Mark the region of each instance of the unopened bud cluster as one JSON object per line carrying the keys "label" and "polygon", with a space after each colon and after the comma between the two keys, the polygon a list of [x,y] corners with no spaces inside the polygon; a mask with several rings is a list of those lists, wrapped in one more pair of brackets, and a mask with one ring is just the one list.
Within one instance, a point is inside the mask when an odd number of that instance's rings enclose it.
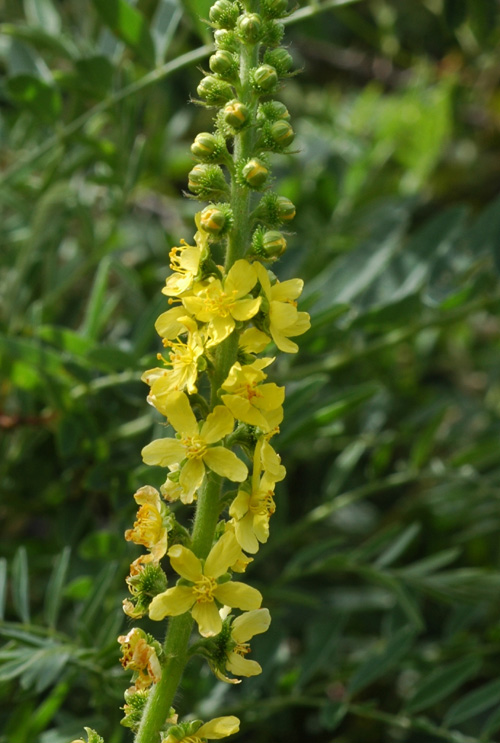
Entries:
{"label": "unopened bud cluster", "polygon": [[[197,92],[200,104],[216,109],[213,132],[203,132],[197,135],[190,150],[198,162],[189,173],[188,186],[193,198],[213,202],[202,214],[202,226],[211,236],[211,240],[219,239],[226,234],[230,214],[222,206],[231,202],[230,180],[233,176],[238,185],[252,192],[251,200],[253,224],[252,251],[261,260],[274,261],[286,249],[286,238],[280,231],[282,225],[291,221],[295,214],[295,206],[284,197],[269,198],[272,181],[269,153],[288,153],[295,137],[286,106],[272,98],[279,90],[281,81],[292,73],[293,60],[287,49],[280,45],[283,34],[283,24],[279,21],[288,14],[286,0],[262,0],[259,12],[229,0],[217,0],[210,10],[209,21],[214,30],[216,50],[209,60],[209,70],[198,84]],[[250,63],[247,70],[242,68],[242,59]],[[238,143],[243,138],[246,145],[243,149]]]}

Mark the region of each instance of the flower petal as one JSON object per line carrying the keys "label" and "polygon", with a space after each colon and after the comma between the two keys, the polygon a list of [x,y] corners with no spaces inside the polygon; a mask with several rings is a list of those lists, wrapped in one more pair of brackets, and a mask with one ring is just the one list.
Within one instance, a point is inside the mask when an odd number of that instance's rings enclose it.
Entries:
{"label": "flower petal", "polygon": [[259,548],[259,542],[254,532],[254,517],[252,513],[248,512],[243,518],[235,522],[235,535],[238,542],[242,549],[251,554],[255,554]]}
{"label": "flower petal", "polygon": [[265,418],[248,400],[237,395],[222,395],[221,398],[225,405],[236,419],[250,425],[256,426],[267,432],[270,428],[270,427]]}
{"label": "flower petal", "polygon": [[258,590],[241,582],[233,582],[231,581],[217,586],[213,593],[216,598],[222,603],[234,608],[238,608],[244,610],[251,610],[260,608],[262,601],[262,595]]}
{"label": "flower petal", "polygon": [[255,327],[249,327],[240,335],[239,342],[240,347],[245,351],[249,353],[261,353],[271,341],[270,337]]}
{"label": "flower petal", "polygon": [[241,519],[248,512],[251,495],[250,493],[243,489],[239,489],[236,498],[232,502],[229,509],[229,515],[237,519]]}
{"label": "flower petal", "polygon": [[239,321],[246,321],[256,315],[259,310],[261,302],[261,297],[237,300],[231,308],[231,314],[233,318]]}
{"label": "flower petal", "polygon": [[257,281],[257,275],[253,265],[244,259],[240,259],[235,262],[229,271],[224,284],[224,289],[227,294],[231,294],[234,290],[236,299],[238,299],[248,294],[255,285]]}
{"label": "flower petal", "polygon": [[214,601],[204,602],[195,603],[192,609],[192,616],[197,621],[200,634],[204,637],[211,637],[219,634],[222,628],[222,621]]}
{"label": "flower petal", "polygon": [[183,324],[179,322],[179,319],[187,315],[186,310],[183,306],[177,306],[161,314],[157,319],[155,323],[155,329],[160,337],[171,340],[175,338],[179,335],[186,332],[186,329]]}
{"label": "flower petal", "polygon": [[208,416],[201,430],[200,435],[208,445],[214,443],[233,431],[234,425],[234,419],[228,409],[221,405],[217,405],[214,409]]}
{"label": "flower petal", "polygon": [[177,586],[170,588],[154,597],[149,607],[149,615],[152,620],[159,621],[163,619],[167,616],[177,616],[189,611],[195,600],[195,596],[191,588],[187,586]]}
{"label": "flower petal", "polygon": [[195,734],[199,737],[214,740],[226,737],[239,731],[239,726],[240,722],[238,718],[234,716],[225,716],[223,717],[215,718],[201,726]]}
{"label": "flower petal", "polygon": [[291,279],[281,282],[276,282],[276,284],[272,286],[271,292],[273,300],[284,302],[297,299],[302,292],[304,284],[302,279],[294,278],[296,279]]}
{"label": "flower petal", "polygon": [[266,297],[270,298],[271,290],[271,285],[267,269],[259,262],[255,262],[254,267],[258,277],[259,282],[261,285],[263,290]]}
{"label": "flower petal", "polygon": [[191,459],[186,462],[181,471],[179,479],[179,483],[185,492],[188,499],[190,499],[202,484],[205,474],[205,468],[201,459]]}
{"label": "flower petal", "polygon": [[254,635],[266,632],[270,625],[271,621],[271,617],[268,608],[259,609],[247,612],[239,616],[233,621],[231,634],[234,640],[239,644],[248,642]]}
{"label": "flower petal", "polygon": [[208,332],[209,340],[206,345],[209,347],[217,345],[227,338],[231,334],[235,327],[235,323],[232,317],[229,315],[226,317],[214,316],[208,326]]}
{"label": "flower petal", "polygon": [[230,480],[236,482],[242,482],[247,478],[248,470],[245,464],[231,451],[223,447],[213,447],[208,449],[204,457],[205,464],[217,474]]}
{"label": "flower petal", "polygon": [[260,674],[262,671],[260,664],[255,661],[247,659],[235,652],[231,652],[228,657],[226,665],[226,669],[231,673],[237,676],[243,676],[248,677]]}
{"label": "flower petal", "polygon": [[202,566],[200,561],[196,555],[189,549],[179,544],[175,544],[169,549],[167,554],[170,559],[171,564],[175,571],[182,577],[193,582],[201,579],[202,575]]}
{"label": "flower petal", "polygon": [[172,392],[168,398],[163,401],[162,407],[170,423],[177,432],[192,436],[198,434],[198,425],[194,414],[191,408],[187,395],[182,392]]}
{"label": "flower petal", "polygon": [[227,572],[228,568],[237,560],[240,555],[241,550],[234,536],[231,532],[225,532],[211,549],[205,563],[204,574],[216,579]]}
{"label": "flower petal", "polygon": [[164,438],[155,440],[143,448],[141,453],[144,462],[149,465],[168,466],[181,462],[185,455],[185,450],[181,442],[175,439]]}

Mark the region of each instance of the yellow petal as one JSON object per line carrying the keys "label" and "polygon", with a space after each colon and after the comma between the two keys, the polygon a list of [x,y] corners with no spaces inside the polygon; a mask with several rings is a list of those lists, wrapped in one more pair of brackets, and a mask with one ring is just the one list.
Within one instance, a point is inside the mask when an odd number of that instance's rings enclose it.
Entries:
{"label": "yellow petal", "polygon": [[229,672],[237,676],[242,676],[249,677],[260,674],[262,671],[260,664],[255,661],[247,659],[235,652],[231,652],[228,657],[226,667]]}
{"label": "yellow petal", "polygon": [[266,632],[270,625],[271,621],[271,617],[268,608],[262,608],[252,611],[243,613],[233,621],[231,634],[234,640],[239,644],[248,642],[254,635]]}
{"label": "yellow petal", "polygon": [[199,737],[214,740],[226,737],[239,731],[239,726],[240,722],[238,718],[234,716],[225,716],[223,717],[215,718],[201,726],[198,730],[196,734]]}
{"label": "yellow petal", "polygon": [[257,297],[257,298],[237,300],[231,308],[231,314],[237,321],[245,321],[251,319],[258,312],[261,302],[261,297]]}
{"label": "yellow petal", "polygon": [[202,427],[200,434],[207,444],[215,443],[233,431],[234,425],[234,419],[230,412],[223,405],[217,405],[214,409],[208,416]]}
{"label": "yellow petal", "polygon": [[172,395],[177,392],[175,377],[170,372],[158,378],[151,383],[151,391],[150,395],[151,401],[156,409],[162,414],[168,417],[167,407],[171,402]]}
{"label": "yellow petal", "polygon": [[257,396],[252,400],[255,406],[262,410],[272,410],[278,408],[283,404],[285,395],[285,387],[280,387],[274,383],[266,383],[258,387],[259,396]]}
{"label": "yellow petal", "polygon": [[174,570],[182,577],[193,582],[201,579],[202,575],[202,566],[200,561],[196,555],[189,549],[179,544],[171,546],[167,554]]}
{"label": "yellow petal", "polygon": [[234,417],[243,422],[260,428],[267,432],[270,428],[265,418],[248,400],[237,395],[221,395],[222,400]]}
{"label": "yellow petal", "polygon": [[227,294],[235,293],[235,298],[238,299],[249,293],[255,285],[257,281],[257,275],[252,265],[244,259],[240,259],[235,262],[229,271],[224,284],[224,289]]}
{"label": "yellow petal", "polygon": [[251,610],[260,608],[262,601],[262,595],[258,590],[244,583],[231,581],[217,586],[213,593],[216,598],[222,603],[234,608],[238,608],[244,610]]}
{"label": "yellow petal", "polygon": [[240,335],[239,342],[240,347],[245,351],[249,353],[261,353],[267,346],[271,342],[271,338],[261,331],[254,327],[249,327]]}
{"label": "yellow petal", "polygon": [[235,522],[235,534],[238,542],[242,549],[251,554],[255,554],[259,548],[259,542],[254,532],[253,524],[254,522],[254,517],[252,513],[248,512],[243,518]]}
{"label": "yellow petal", "polygon": [[274,300],[285,302],[289,300],[294,300],[298,298],[302,292],[304,284],[303,280],[297,278],[279,282],[272,286],[271,292],[273,301]]}
{"label": "yellow petal", "polygon": [[282,351],[288,353],[297,353],[299,349],[298,345],[294,342],[289,340],[285,335],[277,330],[271,325],[271,333],[274,341],[277,347]]}
{"label": "yellow petal", "polygon": [[155,329],[160,337],[171,340],[175,338],[179,335],[186,332],[186,329],[183,324],[179,322],[179,319],[187,315],[185,308],[181,306],[177,306],[161,314],[157,319],[155,323]]}
{"label": "yellow petal", "polygon": [[241,519],[248,512],[251,494],[240,488],[236,497],[232,502],[229,509],[229,514],[232,518]]}
{"label": "yellow petal", "polygon": [[257,274],[259,282],[260,283],[265,294],[270,299],[271,289],[271,285],[267,269],[259,262],[254,262],[254,268]]}
{"label": "yellow petal", "polygon": [[286,329],[297,321],[298,312],[295,306],[288,303],[272,301],[270,304],[269,315],[272,330],[273,326],[277,330],[286,333]]}
{"label": "yellow petal", "polygon": [[143,448],[141,454],[145,463],[150,465],[167,466],[180,462],[185,457],[185,451],[181,442],[175,439],[164,438],[155,440]]}
{"label": "yellow petal", "polygon": [[198,425],[186,394],[182,392],[172,392],[163,403],[163,408],[170,423],[177,432],[192,436],[198,434]]}
{"label": "yellow petal", "polygon": [[195,597],[191,587],[185,586],[175,586],[154,597],[149,607],[149,615],[152,620],[159,621],[163,619],[167,616],[175,616],[188,612],[195,600]]}
{"label": "yellow petal", "polygon": [[240,555],[241,550],[234,536],[231,532],[225,532],[211,549],[205,563],[204,574],[216,579],[227,572],[228,568],[237,560]]}
{"label": "yellow petal", "polygon": [[276,483],[284,479],[286,472],[285,467],[281,463],[281,459],[267,440],[263,439],[262,442],[260,455],[263,468],[271,477]]}
{"label": "yellow petal", "polygon": [[217,474],[230,480],[236,482],[242,482],[247,478],[248,470],[245,464],[231,451],[223,447],[213,447],[208,449],[204,457],[205,464]]}
{"label": "yellow petal", "polygon": [[222,628],[222,621],[214,601],[204,602],[195,603],[192,609],[192,616],[197,621],[200,634],[204,637],[210,637],[219,634]]}
{"label": "yellow petal", "polygon": [[217,316],[213,317],[208,327],[208,332],[209,340],[207,343],[207,347],[217,345],[227,338],[234,329],[235,323],[232,317],[229,315],[226,317]]}
{"label": "yellow petal", "polygon": [[186,462],[181,471],[179,479],[179,483],[189,500],[200,487],[203,481],[205,473],[205,468],[201,459],[191,459]]}

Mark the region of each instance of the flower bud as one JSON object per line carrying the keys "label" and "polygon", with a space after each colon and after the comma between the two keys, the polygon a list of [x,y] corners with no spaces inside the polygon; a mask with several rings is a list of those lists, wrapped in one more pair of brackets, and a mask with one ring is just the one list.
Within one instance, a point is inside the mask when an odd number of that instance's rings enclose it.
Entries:
{"label": "flower bud", "polygon": [[278,76],[276,70],[271,66],[267,64],[261,65],[252,72],[252,82],[255,89],[259,92],[268,92],[275,88],[278,82]]}
{"label": "flower bud", "polygon": [[197,135],[191,146],[191,153],[202,160],[209,160],[216,155],[219,148],[219,144],[216,137],[212,133],[202,132]]}
{"label": "flower bud", "polygon": [[239,36],[244,43],[254,43],[260,40],[262,32],[262,21],[260,16],[255,13],[244,13],[237,19],[237,29]]}
{"label": "flower bud", "polygon": [[214,235],[220,233],[224,226],[226,221],[226,217],[223,211],[219,208],[212,206],[208,206],[201,212],[200,221],[202,229],[207,232]]}
{"label": "flower bud", "polygon": [[222,171],[220,167],[216,165],[198,164],[193,167],[188,176],[188,188],[195,194],[203,198],[216,198],[227,192],[227,184]]}
{"label": "flower bud", "polygon": [[229,125],[235,129],[240,129],[247,123],[249,116],[248,108],[241,102],[237,100],[233,100],[226,104],[224,108],[223,115],[224,121]]}
{"label": "flower bud", "polygon": [[262,13],[266,16],[270,18],[279,18],[283,17],[287,14],[288,0],[261,0],[261,5]]}
{"label": "flower bud", "polygon": [[211,75],[206,75],[200,82],[197,88],[198,95],[209,103],[216,105],[221,105],[232,98],[234,94],[231,86],[227,83]]}
{"label": "flower bud", "polygon": [[286,147],[293,142],[295,136],[292,126],[286,121],[282,119],[273,123],[271,127],[271,135],[274,141],[277,145]]}
{"label": "flower bud", "polygon": [[257,120],[262,122],[267,120],[273,122],[283,119],[289,119],[290,115],[285,105],[278,101],[267,101],[259,106],[257,114]]}
{"label": "flower bud", "polygon": [[239,51],[240,45],[237,37],[235,33],[231,30],[219,29],[214,32],[214,36],[216,47],[219,49],[223,49],[235,53]]}
{"label": "flower bud", "polygon": [[280,75],[287,74],[293,65],[293,60],[291,56],[285,48],[280,47],[272,50],[267,50],[264,56],[264,62],[273,66]]}
{"label": "flower bud", "polygon": [[268,259],[276,260],[278,258],[285,252],[287,245],[286,240],[282,233],[275,230],[264,232],[262,239],[262,248],[264,256]]}
{"label": "flower bud", "polygon": [[269,174],[269,170],[265,164],[258,158],[251,158],[242,169],[242,176],[246,184],[254,188],[260,188],[265,182]]}
{"label": "flower bud", "polygon": [[295,206],[291,200],[283,196],[278,196],[276,203],[277,211],[279,219],[283,221],[291,221],[295,217],[296,211]]}
{"label": "flower bud", "polygon": [[232,53],[226,50],[219,50],[209,58],[209,64],[211,71],[224,77],[233,78],[238,69],[238,62]]}
{"label": "flower bud", "polygon": [[275,21],[267,21],[264,25],[261,37],[262,42],[271,47],[278,47],[283,38],[285,30],[283,24]]}
{"label": "flower bud", "polygon": [[213,23],[220,29],[233,29],[239,14],[239,8],[236,3],[230,2],[230,0],[216,0],[216,1],[209,11],[209,20]]}

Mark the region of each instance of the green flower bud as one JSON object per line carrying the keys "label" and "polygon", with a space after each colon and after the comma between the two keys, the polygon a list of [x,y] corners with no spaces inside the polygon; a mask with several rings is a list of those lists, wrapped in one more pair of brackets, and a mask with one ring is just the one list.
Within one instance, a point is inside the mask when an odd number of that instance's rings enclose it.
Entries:
{"label": "green flower bud", "polygon": [[265,182],[269,174],[269,169],[259,158],[251,158],[242,169],[242,177],[246,184],[254,188],[260,188]]}
{"label": "green flower bud", "polygon": [[267,259],[277,260],[285,251],[287,246],[286,240],[282,233],[275,230],[264,232],[262,239],[262,247],[264,255]]}
{"label": "green flower bud", "polygon": [[278,82],[278,76],[276,70],[272,66],[265,64],[260,66],[252,71],[252,82],[255,89],[259,92],[269,92],[275,88]]}
{"label": "green flower bud", "polygon": [[232,53],[226,50],[219,50],[209,58],[209,64],[211,71],[224,77],[229,78],[233,78],[238,70],[238,61]]}
{"label": "green flower bud", "polygon": [[215,105],[222,105],[233,97],[234,93],[230,85],[227,83],[211,75],[206,75],[200,82],[197,88],[198,95],[209,103]]}
{"label": "green flower bud", "polygon": [[202,160],[211,160],[217,152],[219,144],[215,135],[206,132],[202,132],[197,135],[191,147],[191,152],[197,157]]}
{"label": "green flower bud", "polygon": [[260,40],[263,30],[261,17],[255,13],[244,13],[237,19],[237,31],[240,38],[244,43],[254,44]]}
{"label": "green flower bud", "polygon": [[285,120],[281,119],[273,123],[271,127],[271,135],[274,141],[277,145],[285,147],[289,145],[293,142],[295,136],[292,126]]}
{"label": "green flower bud", "polygon": [[285,30],[283,24],[275,21],[267,21],[264,25],[261,37],[262,42],[271,47],[278,47],[283,38]]}
{"label": "green flower bud", "polygon": [[242,128],[247,122],[249,118],[249,112],[247,107],[241,102],[237,100],[233,100],[226,104],[223,114],[224,120],[230,126],[237,130]]}
{"label": "green flower bud", "polygon": [[215,199],[227,192],[227,184],[222,171],[220,167],[216,165],[198,164],[193,167],[188,176],[188,187],[193,193],[202,198]]}
{"label": "green flower bud", "polygon": [[264,56],[264,62],[273,66],[280,75],[284,75],[290,70],[293,65],[293,60],[291,56],[285,48],[281,47],[271,50],[267,50]]}
{"label": "green flower bud", "polygon": [[283,196],[278,196],[276,203],[278,218],[282,221],[291,221],[295,216],[296,212],[295,205],[287,198]]}
{"label": "green flower bud", "polygon": [[220,29],[232,29],[235,25],[240,11],[238,5],[228,0],[216,0],[216,1],[209,11],[209,20],[213,23]]}
{"label": "green flower bud", "polygon": [[261,0],[261,9],[264,16],[271,18],[279,18],[283,17],[287,14],[288,0]]}
{"label": "green flower bud", "polygon": [[257,120],[261,122],[266,121],[274,122],[283,119],[289,119],[290,115],[285,105],[278,101],[267,101],[259,106],[257,114]]}
{"label": "green flower bud", "polygon": [[252,239],[252,248],[251,255],[258,257],[262,260],[267,261],[273,261],[279,258],[285,252],[287,245],[286,240],[282,233],[276,230],[269,230],[267,231],[262,228],[257,228],[254,233]]}
{"label": "green flower bud", "polygon": [[202,229],[207,232],[214,235],[220,233],[226,222],[226,217],[223,210],[214,206],[208,206],[201,212],[200,221]]}
{"label": "green flower bud", "polygon": [[229,51],[234,53],[238,52],[240,48],[240,44],[236,35],[233,31],[229,30],[222,29],[214,31],[214,37],[215,43],[217,48]]}

